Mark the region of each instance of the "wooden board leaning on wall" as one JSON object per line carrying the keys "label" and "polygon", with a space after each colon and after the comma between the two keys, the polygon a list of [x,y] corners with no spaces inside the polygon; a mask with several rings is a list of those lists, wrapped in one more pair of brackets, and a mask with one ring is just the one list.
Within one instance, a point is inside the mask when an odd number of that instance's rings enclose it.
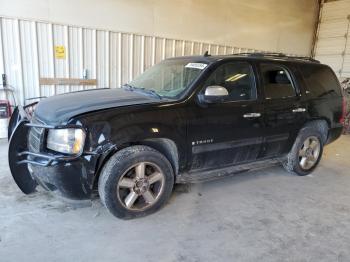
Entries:
{"label": "wooden board leaning on wall", "polygon": [[88,79],[70,78],[40,78],[39,80],[39,84],[42,85],[89,85],[96,86],[97,84],[97,80],[95,79]]}

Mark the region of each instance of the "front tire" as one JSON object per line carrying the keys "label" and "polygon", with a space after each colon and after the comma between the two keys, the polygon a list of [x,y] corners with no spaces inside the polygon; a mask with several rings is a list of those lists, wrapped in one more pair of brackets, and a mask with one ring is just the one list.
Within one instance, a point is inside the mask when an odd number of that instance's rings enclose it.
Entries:
{"label": "front tire", "polygon": [[322,157],[324,136],[320,131],[312,127],[304,127],[300,132],[285,162],[283,162],[283,165],[287,171],[296,174],[300,176],[304,176],[310,174],[317,166]]}
{"label": "front tire", "polygon": [[172,167],[170,163],[166,157],[152,148],[145,146],[133,146],[121,150],[111,157],[104,167],[100,176],[98,186],[100,197],[103,203],[112,214],[119,218],[127,219],[145,216],[155,212],[161,208],[167,201],[171,194],[174,182],[174,175]]}

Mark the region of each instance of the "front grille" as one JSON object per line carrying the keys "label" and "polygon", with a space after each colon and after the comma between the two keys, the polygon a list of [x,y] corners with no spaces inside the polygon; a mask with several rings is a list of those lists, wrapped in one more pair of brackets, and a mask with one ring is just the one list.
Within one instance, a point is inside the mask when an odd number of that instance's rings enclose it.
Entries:
{"label": "front grille", "polygon": [[[36,153],[39,153],[41,148],[41,145],[43,140],[44,132],[44,128],[32,127],[30,127],[30,129],[28,139],[28,143],[29,151]],[[33,117],[31,123],[34,124],[42,124],[42,123]]]}

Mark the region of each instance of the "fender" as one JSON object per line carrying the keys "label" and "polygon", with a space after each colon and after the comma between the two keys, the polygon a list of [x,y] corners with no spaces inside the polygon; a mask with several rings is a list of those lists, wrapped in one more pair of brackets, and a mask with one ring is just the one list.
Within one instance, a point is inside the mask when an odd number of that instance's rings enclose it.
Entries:
{"label": "fender", "polygon": [[126,127],[121,130],[117,131],[113,133],[111,138],[114,144],[115,144],[120,148],[135,144],[145,144],[148,140],[157,139],[166,139],[171,140],[175,144],[177,151],[179,166],[180,171],[185,168],[187,164],[186,136],[186,130],[176,131],[174,127],[158,123],[159,124],[153,124],[145,123],[137,126],[137,129],[133,126]]}
{"label": "fender", "polygon": [[186,163],[186,130],[182,130],[183,136],[181,137],[175,129],[167,125],[153,123],[144,123],[136,125],[131,125],[123,126],[118,129],[113,129],[110,123],[106,121],[101,121],[89,127],[89,139],[87,147],[100,154],[99,160],[96,169],[96,173],[98,174],[109,157],[117,151],[123,148],[133,145],[146,143],[147,140],[161,138],[168,139],[174,142],[177,148],[178,162],[183,164],[178,167],[182,170],[185,166],[184,163]]}
{"label": "fender", "polygon": [[17,105],[14,110],[9,122],[8,129],[8,141],[10,141],[10,139],[18,124],[21,120],[21,116],[19,111],[19,107]]}
{"label": "fender", "polygon": [[85,115],[75,119],[88,129],[88,136],[86,142],[86,147],[92,151],[103,148],[107,145],[114,145],[118,150],[128,146],[137,144],[149,139],[164,138],[171,140],[177,145],[180,163],[185,163],[186,157],[187,121],[185,109],[178,109],[175,114],[171,114],[169,118],[164,118],[168,110],[156,108],[152,110],[137,112],[116,112],[111,110],[106,112],[102,115],[97,113]]}
{"label": "fender", "polygon": [[[132,126],[134,125],[123,127],[122,129],[116,130],[112,133],[110,138],[113,143],[119,146],[129,143],[136,143],[147,139],[162,138],[167,138],[175,142],[176,146],[180,148],[185,147],[185,137],[181,137],[174,129],[174,128],[160,123],[156,124],[145,123],[143,124],[139,124],[136,126]],[[185,134],[185,129],[183,133]]]}
{"label": "fender", "polygon": [[[184,129],[182,138],[172,127],[160,123],[154,124],[145,123],[143,124],[125,126],[120,129],[103,128],[103,130],[114,130],[104,134],[106,139],[103,143],[97,144],[97,148],[110,148],[105,145],[112,145],[119,150],[128,146],[136,144],[141,143],[146,140],[160,138],[165,138],[173,141],[177,147],[180,160],[181,158],[185,159],[186,145],[186,138],[185,136],[186,132]],[[98,141],[98,137],[94,137],[93,140]],[[95,143],[92,140],[91,143]]]}

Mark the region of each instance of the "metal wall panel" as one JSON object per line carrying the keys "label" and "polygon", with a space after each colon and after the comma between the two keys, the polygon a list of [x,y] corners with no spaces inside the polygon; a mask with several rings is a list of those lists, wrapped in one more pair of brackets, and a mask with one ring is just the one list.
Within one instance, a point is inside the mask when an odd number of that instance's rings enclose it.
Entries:
{"label": "metal wall panel", "polygon": [[[42,77],[55,77],[55,71],[53,54],[53,37],[52,26],[51,24],[37,23],[37,34],[38,52],[39,76],[32,76],[37,78]],[[40,96],[47,96],[54,95],[56,92],[54,86],[38,86],[34,87],[39,90]],[[5,71],[6,75],[11,74],[11,72]],[[24,101],[21,102],[24,103]]]}
{"label": "metal wall panel", "polygon": [[[97,70],[96,66],[97,62],[97,51],[96,49],[97,45],[96,34],[96,30],[88,29],[83,29],[83,68],[87,70],[87,74],[88,78],[93,79],[95,79],[97,75]],[[84,89],[89,89],[93,87],[91,87],[84,87]],[[82,72],[80,72],[81,76],[82,78]]]}
{"label": "metal wall panel", "polygon": [[[52,38],[53,36],[53,45],[56,46],[65,46],[66,48],[66,58],[64,59],[54,59],[54,61],[55,77],[64,78],[69,78],[69,62],[70,56],[68,48],[68,28],[67,26],[57,25],[52,25],[53,33]],[[69,92],[69,87],[67,86],[57,86],[55,90],[57,94],[66,93],[64,92]]]}
{"label": "metal wall panel", "polygon": [[[69,60],[69,76],[72,78],[78,78],[82,77],[83,65],[83,47],[82,49],[83,43],[83,32],[81,28],[74,27],[70,27],[69,29],[68,40],[68,52]],[[70,91],[77,91],[82,89],[82,87],[76,86],[72,86]]]}
{"label": "metal wall panel", "polygon": [[2,42],[3,50],[4,72],[12,72],[6,76],[9,84],[14,88],[17,95],[19,101],[24,101],[25,97],[24,90],[23,74],[22,61],[22,47],[20,41],[20,29],[18,20],[8,19],[1,19],[2,29]]}
{"label": "metal wall panel", "polygon": [[[121,32],[114,32],[81,27],[28,20],[0,17],[0,74],[7,74],[8,83],[14,88],[20,104],[28,104],[30,98],[44,96],[51,96],[56,94],[93,88],[103,88],[107,87],[116,88],[131,80],[148,68],[164,59],[176,56],[201,55],[206,51],[214,55],[256,51],[256,50],[176,39],[172,39]],[[85,70],[89,79],[97,79],[97,87],[93,86],[39,86],[39,78],[43,77],[48,78],[58,77],[67,78],[83,78]],[[55,46],[65,46],[65,58],[59,59],[55,57]]]}
{"label": "metal wall panel", "polygon": [[3,39],[2,34],[3,36],[2,24],[2,20],[0,23],[0,72],[5,72],[4,65],[5,67],[4,62],[3,46]]}
{"label": "metal wall panel", "polygon": [[105,88],[109,87],[109,32],[107,31],[102,31],[98,30],[96,33],[97,41],[96,46],[97,44],[97,50],[96,65],[97,71],[96,76],[98,80],[98,87],[101,88]]}
{"label": "metal wall panel", "polygon": [[317,39],[315,47],[315,58],[326,64],[330,65],[340,78],[350,77],[350,0],[342,0],[338,1],[335,1],[324,3],[321,12],[321,18],[317,35]]}
{"label": "metal wall panel", "polygon": [[39,85],[38,79],[39,71],[37,52],[37,42],[35,30],[36,30],[36,26],[35,22],[21,21],[19,25],[21,30],[20,37],[20,44],[22,48],[22,57],[23,79],[23,83],[25,84],[24,93],[24,97],[39,97],[40,95],[38,87]]}

